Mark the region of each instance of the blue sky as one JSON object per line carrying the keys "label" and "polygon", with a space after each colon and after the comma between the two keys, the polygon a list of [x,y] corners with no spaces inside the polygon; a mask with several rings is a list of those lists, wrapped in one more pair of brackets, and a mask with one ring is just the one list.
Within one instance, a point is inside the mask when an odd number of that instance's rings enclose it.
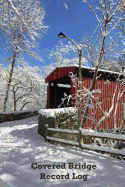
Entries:
{"label": "blue sky", "polygon": [[[76,43],[80,41],[80,38],[84,36],[84,34],[89,35],[87,36],[92,35],[92,34],[95,29],[97,25],[97,21],[93,14],[85,3],[83,3],[83,0],[41,0],[41,2],[44,6],[45,12],[46,10],[46,15],[44,20],[44,24],[50,26],[48,30],[46,35],[44,34],[43,38],[39,40],[40,45],[39,50],[39,55],[43,58],[44,64],[32,57],[28,56],[24,56],[26,60],[31,66],[35,66],[35,65],[40,67],[40,69],[45,65],[49,65],[51,61],[50,62],[49,55],[50,51],[53,50],[55,45],[58,45],[59,41],[59,40],[63,40],[64,44],[68,43],[68,39],[59,39],[58,37],[58,33],[62,31],[65,35],[76,41]],[[7,51],[3,51],[3,46],[2,33],[0,33],[0,58],[3,57],[1,58],[7,57]],[[68,10],[65,8],[64,3],[68,6]]]}
{"label": "blue sky", "polygon": [[[55,45],[58,45],[60,39],[61,40],[66,44],[67,42],[68,44],[68,39],[61,39],[58,38],[58,34],[62,31],[64,34],[77,42],[79,42],[81,37],[85,34],[88,35],[92,35],[93,32],[97,25],[97,22],[95,18],[90,10],[86,4],[83,4],[83,1],[81,0],[74,1],[70,0],[66,1],[58,0],[48,0],[50,1],[45,0],[45,9],[47,14],[45,19],[45,23],[51,27],[47,30],[47,35],[44,35],[43,39],[41,43],[41,54],[46,64],[50,63],[50,59],[48,57],[49,52],[50,54],[50,50],[53,50]],[[65,2],[68,6],[68,10],[63,6]]]}
{"label": "blue sky", "polygon": [[[44,24],[50,26],[50,27],[47,32],[47,34],[43,36],[43,38],[39,41],[40,45],[39,52],[40,56],[42,57],[44,61],[44,65],[49,65],[50,61],[49,56],[50,50],[53,50],[55,45],[58,45],[59,40],[63,40],[65,44],[68,43],[68,39],[59,39],[58,36],[59,32],[63,32],[64,34],[77,42],[79,42],[80,38],[84,35],[84,33],[87,35],[91,35],[96,27],[97,26],[97,22],[91,11],[89,9],[87,5],[81,0],[67,0],[69,1],[61,0],[41,0],[41,2],[44,6],[46,13]],[[33,57],[27,56],[25,56],[26,61],[32,66],[36,65],[42,68],[43,64],[37,60],[36,61]],[[2,33],[0,33],[0,53],[2,58],[4,58],[8,56],[8,52],[4,50],[3,49],[4,43],[3,45]],[[68,7],[68,11],[63,4],[66,3]]]}

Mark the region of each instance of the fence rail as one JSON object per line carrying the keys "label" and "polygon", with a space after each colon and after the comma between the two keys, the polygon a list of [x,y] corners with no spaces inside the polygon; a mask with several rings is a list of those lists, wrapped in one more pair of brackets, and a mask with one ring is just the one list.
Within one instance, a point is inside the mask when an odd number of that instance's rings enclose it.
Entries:
{"label": "fence rail", "polygon": [[68,133],[77,135],[79,132],[80,131],[76,130],[65,129],[51,128],[47,128],[47,131],[51,131],[60,132]]}
{"label": "fence rail", "polygon": [[79,147],[79,143],[77,142],[70,141],[62,139],[52,137],[46,136],[46,139],[52,140],[58,142],[70,145],[77,146]]}
{"label": "fence rail", "polygon": [[89,136],[89,143],[91,144],[91,138],[102,138],[106,139],[115,140],[119,142],[120,141],[125,141],[125,136],[120,134],[120,136],[118,133],[116,138],[116,134],[106,133],[105,134],[101,133],[85,131],[86,132],[81,131],[83,132],[76,130],[64,129],[60,129],[50,128],[49,129],[48,124],[46,124],[45,127],[45,138],[44,136],[45,141],[50,140],[57,142],[62,143],[69,145],[71,145],[79,147],[82,149],[87,149],[95,151],[99,151],[105,153],[109,153],[115,157],[118,155],[125,156],[125,151],[123,150],[119,150],[114,148],[104,147],[100,146],[102,147],[100,147],[96,145],[93,145],[84,144],[79,141],[79,142],[70,141],[62,139],[52,137],[48,136],[48,133],[49,131],[60,132],[72,134],[81,136],[80,137],[80,141],[83,136],[85,139],[86,135],[88,139]]}

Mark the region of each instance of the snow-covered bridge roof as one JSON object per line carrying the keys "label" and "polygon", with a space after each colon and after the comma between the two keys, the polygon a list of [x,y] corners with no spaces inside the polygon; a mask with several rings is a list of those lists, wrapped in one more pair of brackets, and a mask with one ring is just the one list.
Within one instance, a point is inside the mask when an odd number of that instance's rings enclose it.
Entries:
{"label": "snow-covered bridge roof", "polygon": [[[51,82],[54,80],[64,77],[69,75],[69,72],[72,72],[78,75],[79,70],[79,66],[77,65],[70,66],[72,65],[68,66],[59,66],[54,69],[45,79],[45,81],[46,83]],[[101,73],[100,79],[107,79],[111,81],[115,81],[118,76],[120,75],[121,78],[123,78],[123,73],[120,73],[106,70],[100,69],[98,71],[98,77]],[[82,75],[87,78],[93,78],[94,73],[95,69],[95,68],[92,67],[82,66]]]}

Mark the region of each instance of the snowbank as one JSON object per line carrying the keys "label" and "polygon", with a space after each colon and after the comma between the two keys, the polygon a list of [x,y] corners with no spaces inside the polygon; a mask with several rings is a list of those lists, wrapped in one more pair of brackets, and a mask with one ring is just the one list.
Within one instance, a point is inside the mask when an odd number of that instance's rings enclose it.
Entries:
{"label": "snowbank", "polygon": [[0,114],[15,114],[19,113],[30,112],[39,111],[41,109],[32,109],[28,110],[20,110],[12,111],[0,112]]}
{"label": "snowbank", "polygon": [[0,123],[2,123],[8,121],[13,121],[27,118],[32,117],[36,115],[38,115],[38,113],[39,109],[35,109],[37,110],[21,110],[13,111],[1,112],[0,115]]}

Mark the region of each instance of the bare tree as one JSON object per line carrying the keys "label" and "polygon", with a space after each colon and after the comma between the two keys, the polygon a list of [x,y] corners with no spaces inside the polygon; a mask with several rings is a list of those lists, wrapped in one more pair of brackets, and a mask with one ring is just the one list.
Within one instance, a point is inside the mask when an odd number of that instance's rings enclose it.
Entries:
{"label": "bare tree", "polygon": [[[38,0],[35,1],[31,0],[28,1],[24,0],[16,1],[12,1],[6,0],[8,1],[3,1],[1,0],[0,7],[0,26],[3,32],[5,41],[6,41],[6,49],[9,50],[12,55],[8,58],[5,60],[9,60],[11,63],[11,68],[7,85],[3,106],[3,111],[6,111],[6,106],[8,98],[8,95],[11,83],[15,64],[17,59],[22,53],[26,53],[42,61],[39,57],[37,53],[38,51],[38,46],[36,42],[36,40],[42,36],[42,33],[45,33],[48,28],[48,26],[44,25],[43,21],[45,16],[45,12],[42,6]],[[34,50],[35,48],[36,52]]]}
{"label": "bare tree", "polygon": [[35,108],[41,108],[45,107],[46,101],[46,92],[44,80],[42,75],[40,75],[41,73],[40,69],[36,66],[35,67],[31,67],[27,64],[24,66],[16,68],[14,72],[14,76],[12,78],[11,90],[13,93],[14,109],[15,111],[17,107],[21,110],[28,105],[30,109],[32,107]]}
{"label": "bare tree", "polygon": [[[85,121],[86,123],[86,118],[88,113],[89,107],[90,102],[91,104],[91,93],[93,90],[96,83],[98,72],[99,67],[103,60],[104,56],[105,53],[112,49],[117,45],[114,41],[114,43],[110,43],[109,46],[106,47],[106,39],[109,37],[113,30],[117,28],[117,27],[121,30],[122,30],[120,25],[121,23],[122,17],[118,16],[117,18],[117,13],[119,13],[123,5],[123,1],[118,1],[117,3],[113,3],[115,2],[111,0],[102,0],[98,3],[100,3],[100,6],[97,6],[93,5],[93,1],[86,0],[82,2],[84,2],[87,3],[90,9],[94,15],[98,22],[99,34],[100,34],[102,38],[101,45],[99,52],[99,53],[97,56],[95,66],[95,70],[93,78],[91,85],[89,89],[89,93],[90,93],[87,98],[87,102],[82,119],[81,127],[82,126],[83,128]],[[105,119],[110,112],[106,114],[104,118]],[[101,20],[98,14],[99,13],[101,13]],[[124,33],[124,30],[123,31]],[[101,120],[102,122],[102,119]]]}
{"label": "bare tree", "polygon": [[[46,87],[43,76],[41,71],[37,66],[33,67],[29,66],[27,63],[22,64],[22,66],[15,67],[14,69],[10,87],[8,100],[7,103],[7,110],[14,110],[14,111],[18,110],[22,110],[23,108],[28,109],[45,108],[47,100]],[[2,75],[1,73],[0,82],[0,101],[1,105],[0,107],[0,111],[2,111],[3,101],[6,90],[4,89],[7,82],[8,82],[10,69],[11,69],[11,66],[5,68],[1,66],[0,68]]]}

